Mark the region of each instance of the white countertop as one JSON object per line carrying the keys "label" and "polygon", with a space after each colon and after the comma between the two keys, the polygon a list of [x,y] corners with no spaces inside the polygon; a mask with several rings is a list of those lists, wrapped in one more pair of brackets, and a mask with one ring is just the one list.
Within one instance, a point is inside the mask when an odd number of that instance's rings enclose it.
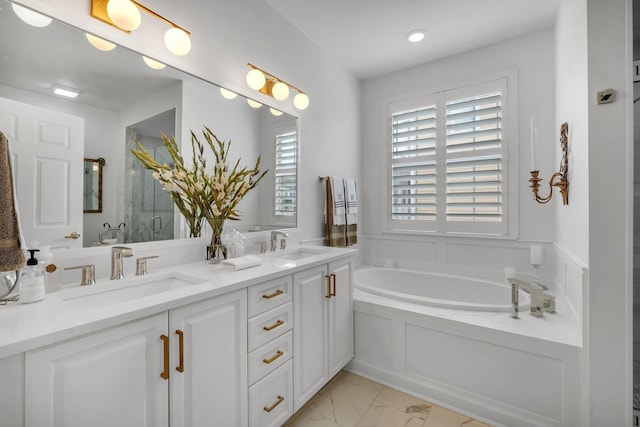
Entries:
{"label": "white countertop", "polygon": [[[292,260],[270,254],[259,255],[263,260],[261,265],[237,271],[225,266],[208,264],[202,261],[159,269],[151,269],[147,278],[164,275],[168,272],[182,274],[202,281],[181,288],[99,307],[92,307],[69,303],[62,298],[72,292],[92,292],[103,286],[116,286],[120,284],[107,278],[98,279],[94,286],[67,285],[57,292],[48,293],[43,301],[31,304],[10,303],[5,306],[0,306],[0,359],[19,353],[148,316],[174,308],[199,301],[322,264],[356,254],[356,249],[313,246],[302,246],[299,248],[320,252],[297,260]],[[297,249],[274,253],[280,255],[296,251]],[[137,280],[132,274],[125,279]],[[111,262],[107,257],[104,262]]]}

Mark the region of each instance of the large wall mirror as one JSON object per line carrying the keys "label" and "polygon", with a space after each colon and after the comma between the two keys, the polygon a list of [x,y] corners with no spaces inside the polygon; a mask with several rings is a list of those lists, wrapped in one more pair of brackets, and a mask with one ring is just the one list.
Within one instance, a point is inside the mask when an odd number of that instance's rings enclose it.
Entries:
{"label": "large wall mirror", "polygon": [[[298,139],[297,118],[286,113],[276,116],[268,106],[252,103],[240,96],[227,100],[218,86],[171,67],[152,69],[156,64],[121,46],[105,51],[93,47],[84,32],[54,20],[50,25],[40,28],[28,25],[16,16],[9,1],[0,0],[0,128],[8,137],[13,150],[23,233],[28,244],[35,239],[54,248],[99,246],[105,223],[126,225],[118,243],[132,243],[188,237],[184,223],[168,198],[129,152],[138,140],[159,158],[167,159],[160,134],[174,135],[190,157],[190,130],[200,134],[205,124],[221,138],[232,142],[229,159],[233,162],[239,158],[250,167],[259,155],[263,169],[269,169],[268,176],[240,203],[241,220],[226,225],[245,232],[297,227],[297,157]],[[84,158],[104,159],[109,166],[102,171],[102,212],[85,213],[83,180]],[[53,94],[55,88],[80,92],[74,100]],[[80,239],[68,239],[75,230]]]}

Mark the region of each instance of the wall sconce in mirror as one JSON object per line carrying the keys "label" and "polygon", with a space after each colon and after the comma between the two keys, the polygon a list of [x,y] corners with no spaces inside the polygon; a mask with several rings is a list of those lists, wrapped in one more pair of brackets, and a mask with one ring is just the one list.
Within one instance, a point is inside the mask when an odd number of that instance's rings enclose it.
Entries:
{"label": "wall sconce in mirror", "polygon": [[105,164],[105,158],[100,158],[96,159],[84,158],[84,186],[83,209],[84,213],[102,213],[102,186],[103,176],[102,171]]}
{"label": "wall sconce in mirror", "polygon": [[164,41],[168,50],[175,55],[180,56],[186,55],[191,49],[191,33],[185,29],[134,0],[91,0],[91,16],[116,27],[126,32],[131,32],[138,28],[141,23],[141,17],[140,10],[168,24],[171,28],[167,30],[164,36]]}
{"label": "wall sconce in mirror", "polygon": [[[543,178],[539,178],[539,170],[531,170],[531,178],[529,179],[535,200],[539,203],[543,204],[548,202],[552,199],[554,187],[558,187],[562,196],[563,201],[563,205],[568,205],[568,125],[566,122],[561,125],[561,134],[560,141],[562,152],[562,158],[559,172],[553,174],[549,182],[550,191],[547,197],[541,197],[539,194],[540,182]],[[533,154],[533,138],[532,140],[532,156]]]}
{"label": "wall sconce in mirror", "polygon": [[279,101],[285,101],[289,96],[290,88],[297,92],[293,100],[294,105],[298,110],[303,110],[307,108],[309,104],[309,99],[308,95],[296,87],[280,79],[260,68],[248,63],[250,70],[247,74],[246,81],[249,87],[260,92],[270,96]]}

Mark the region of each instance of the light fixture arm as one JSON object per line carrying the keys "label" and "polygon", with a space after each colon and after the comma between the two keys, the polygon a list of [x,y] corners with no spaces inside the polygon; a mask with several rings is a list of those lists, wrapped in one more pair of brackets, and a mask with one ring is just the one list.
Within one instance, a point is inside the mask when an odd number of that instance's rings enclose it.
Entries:
{"label": "light fixture arm", "polygon": [[562,158],[559,172],[554,173],[549,181],[549,188],[550,190],[548,196],[542,198],[539,194],[540,182],[543,178],[539,178],[539,171],[537,170],[531,171],[530,186],[534,194],[534,199],[539,203],[543,204],[548,202],[552,199],[553,193],[553,187],[558,187],[562,196],[563,201],[563,205],[568,205],[568,125],[566,122],[561,125],[561,136],[560,140],[562,152]]}
{"label": "light fixture arm", "polygon": [[275,76],[261,68],[254,65],[250,63],[247,63],[248,67],[252,68],[250,69],[255,69],[260,71],[267,76],[272,80],[277,80],[275,81],[283,83],[285,84],[299,93],[303,94],[304,92],[298,88],[283,80]]}
{"label": "light fixture arm", "polygon": [[134,0],[129,0],[140,9],[153,16],[163,21],[169,25],[175,28],[177,28],[185,32],[186,34],[191,35],[189,31],[178,25],[166,18],[160,15],[154,11],[141,4]]}

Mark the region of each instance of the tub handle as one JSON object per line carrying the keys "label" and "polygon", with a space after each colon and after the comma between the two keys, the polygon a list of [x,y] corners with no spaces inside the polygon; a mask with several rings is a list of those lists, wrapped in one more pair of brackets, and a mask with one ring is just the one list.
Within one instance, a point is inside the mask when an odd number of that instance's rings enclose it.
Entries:
{"label": "tub handle", "polygon": [[333,291],[329,294],[332,296],[336,296],[336,275],[335,273],[331,273],[330,276],[332,277],[333,281]]}
{"label": "tub handle", "polygon": [[329,299],[332,297],[331,288],[331,277],[333,277],[329,274],[325,275],[327,287],[327,292],[325,296],[328,300]]}

